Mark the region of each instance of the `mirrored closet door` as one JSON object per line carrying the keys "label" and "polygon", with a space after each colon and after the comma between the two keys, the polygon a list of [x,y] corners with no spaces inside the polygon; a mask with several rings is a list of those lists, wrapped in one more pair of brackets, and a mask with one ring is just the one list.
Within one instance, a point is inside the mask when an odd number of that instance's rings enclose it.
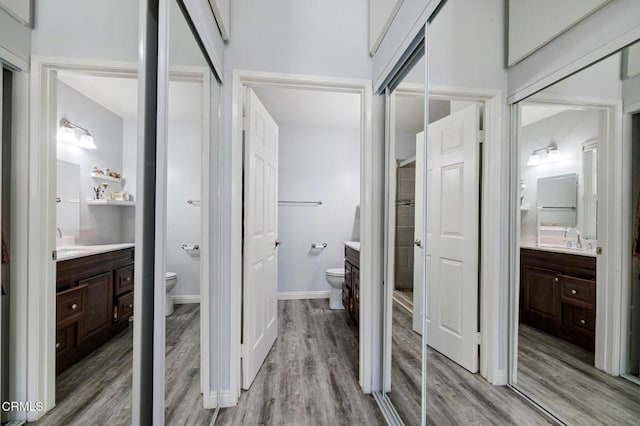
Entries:
{"label": "mirrored closet door", "polygon": [[512,154],[512,216],[516,243],[512,248],[511,303],[511,363],[510,384],[565,424],[634,424],[640,415],[640,381],[638,377],[640,326],[638,311],[640,293],[638,240],[640,147],[638,129],[640,70],[637,65],[640,51],[636,45],[610,56],[514,104],[512,108],[515,127]]}

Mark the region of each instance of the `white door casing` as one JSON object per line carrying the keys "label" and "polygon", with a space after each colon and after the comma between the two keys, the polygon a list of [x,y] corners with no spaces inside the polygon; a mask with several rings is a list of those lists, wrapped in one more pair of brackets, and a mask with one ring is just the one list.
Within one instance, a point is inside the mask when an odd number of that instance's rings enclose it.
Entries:
{"label": "white door casing", "polygon": [[[473,373],[478,372],[478,317],[479,201],[479,152],[480,106],[475,104],[429,125],[427,165],[427,230],[426,234],[428,306],[426,310],[428,345]],[[416,226],[416,239],[420,237]],[[416,197],[416,207],[420,203]]]}
{"label": "white door casing", "polygon": [[[413,299],[413,323],[412,327],[414,331],[421,335],[423,334],[423,320],[425,312],[423,307],[424,261],[424,227],[423,217],[424,211],[424,181],[422,177],[424,173],[424,131],[416,134],[415,191],[415,208],[414,212],[415,216],[414,238],[415,242],[420,244],[414,244]],[[428,309],[426,321],[429,321]],[[432,181],[428,177],[427,182]]]}
{"label": "white door casing", "polygon": [[245,98],[245,118],[244,145],[245,157],[244,186],[243,291],[242,370],[242,389],[249,389],[256,375],[267,356],[277,337],[278,312],[277,307],[277,209],[278,129],[276,123],[251,89],[246,87]]}

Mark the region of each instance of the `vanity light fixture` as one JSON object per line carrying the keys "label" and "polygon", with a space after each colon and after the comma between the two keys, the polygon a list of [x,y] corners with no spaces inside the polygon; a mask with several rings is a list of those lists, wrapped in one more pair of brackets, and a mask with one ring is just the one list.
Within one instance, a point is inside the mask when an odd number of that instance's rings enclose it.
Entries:
{"label": "vanity light fixture", "polygon": [[[60,121],[60,125],[58,133],[58,141],[64,143],[77,146],[81,148],[90,149],[96,149],[93,137],[87,129],[72,123],[63,117]],[[84,132],[78,141],[75,131],[76,129]]]}
{"label": "vanity light fixture", "polygon": [[533,166],[537,165],[541,163],[542,159],[539,153],[541,151],[546,151],[549,161],[557,161],[559,158],[559,152],[557,144],[555,142],[551,142],[546,147],[537,149],[532,152],[527,163],[527,166]]}

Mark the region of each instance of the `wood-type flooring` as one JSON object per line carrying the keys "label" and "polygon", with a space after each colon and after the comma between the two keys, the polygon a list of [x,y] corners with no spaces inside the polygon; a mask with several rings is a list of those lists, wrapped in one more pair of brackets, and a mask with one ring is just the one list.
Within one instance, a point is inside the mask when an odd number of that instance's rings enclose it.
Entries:
{"label": "wood-type flooring", "polygon": [[[56,406],[35,424],[44,426],[75,425],[83,426],[94,425],[131,425],[132,353],[133,327],[131,324],[128,329],[119,334],[97,350],[56,378]],[[200,369],[199,304],[194,304],[176,305],[174,313],[166,319],[166,360],[165,425],[209,425],[214,411],[202,409],[202,397],[200,391]]]}

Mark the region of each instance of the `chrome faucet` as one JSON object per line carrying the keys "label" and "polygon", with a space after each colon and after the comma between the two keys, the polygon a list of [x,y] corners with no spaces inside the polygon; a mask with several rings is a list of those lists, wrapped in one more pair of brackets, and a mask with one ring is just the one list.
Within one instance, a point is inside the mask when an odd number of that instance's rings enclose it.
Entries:
{"label": "chrome faucet", "polygon": [[62,238],[62,233],[60,228],[59,227],[55,228],[57,229],[57,232],[60,239]]}
{"label": "chrome faucet", "polygon": [[572,228],[570,227],[565,229],[564,238],[568,240],[566,241],[567,247],[572,247],[572,245],[571,241],[567,239],[567,238],[569,234],[572,230],[574,230],[576,234],[576,248],[581,249],[582,249],[582,244],[581,237],[580,233],[577,228]]}

